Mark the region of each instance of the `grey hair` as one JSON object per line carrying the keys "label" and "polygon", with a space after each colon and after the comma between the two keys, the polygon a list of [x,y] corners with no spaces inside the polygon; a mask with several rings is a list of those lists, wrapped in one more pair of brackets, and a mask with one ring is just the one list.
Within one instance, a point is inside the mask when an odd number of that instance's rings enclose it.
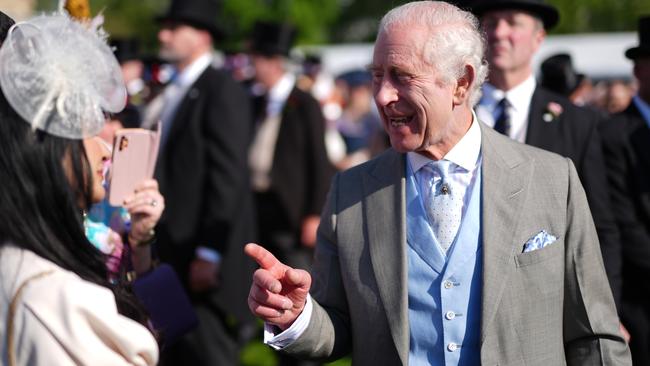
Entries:
{"label": "grey hair", "polygon": [[485,58],[486,43],[480,28],[478,19],[472,14],[442,1],[418,1],[405,4],[393,9],[384,16],[380,22],[378,36],[396,26],[423,27],[429,31],[430,37],[421,49],[424,62],[432,66],[441,73],[443,82],[450,82],[459,78],[465,74],[465,66],[469,64],[475,69],[475,79],[468,92],[470,105],[473,106],[479,101],[481,94],[480,88],[488,75],[488,64]]}

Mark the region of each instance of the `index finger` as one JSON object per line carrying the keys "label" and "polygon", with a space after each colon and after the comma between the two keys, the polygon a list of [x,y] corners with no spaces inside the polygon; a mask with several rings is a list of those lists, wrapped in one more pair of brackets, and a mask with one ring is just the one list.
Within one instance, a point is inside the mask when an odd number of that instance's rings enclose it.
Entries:
{"label": "index finger", "polygon": [[259,245],[254,243],[250,243],[245,246],[244,250],[247,255],[253,259],[259,264],[262,269],[271,270],[275,267],[282,264],[273,254],[266,249]]}

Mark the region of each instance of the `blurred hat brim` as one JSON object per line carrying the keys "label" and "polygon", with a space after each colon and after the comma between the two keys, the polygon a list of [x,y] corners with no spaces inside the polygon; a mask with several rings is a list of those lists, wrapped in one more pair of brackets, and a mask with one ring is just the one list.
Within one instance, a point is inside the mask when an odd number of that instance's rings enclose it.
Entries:
{"label": "blurred hat brim", "polygon": [[472,4],[471,6],[471,11],[479,17],[490,11],[503,10],[520,10],[528,12],[538,17],[542,20],[545,29],[549,29],[555,26],[559,20],[559,12],[554,6],[539,2],[517,1],[484,1]]}

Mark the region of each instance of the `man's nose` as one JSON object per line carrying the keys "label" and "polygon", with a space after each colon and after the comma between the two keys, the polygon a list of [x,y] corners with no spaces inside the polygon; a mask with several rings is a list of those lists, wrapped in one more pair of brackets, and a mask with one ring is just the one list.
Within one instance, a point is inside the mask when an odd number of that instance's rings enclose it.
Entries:
{"label": "man's nose", "polygon": [[376,101],[378,105],[382,106],[386,106],[393,102],[398,101],[398,91],[390,81],[388,78],[383,78],[379,83],[375,90],[374,96]]}
{"label": "man's nose", "polygon": [[498,19],[487,33],[489,38],[493,38],[500,39],[505,37],[509,34],[510,30],[510,26],[506,20],[502,19]]}

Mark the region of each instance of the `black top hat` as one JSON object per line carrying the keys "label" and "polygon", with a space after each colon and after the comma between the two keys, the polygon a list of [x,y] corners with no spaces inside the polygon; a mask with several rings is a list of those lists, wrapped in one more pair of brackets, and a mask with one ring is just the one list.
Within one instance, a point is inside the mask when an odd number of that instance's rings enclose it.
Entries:
{"label": "black top hat", "polygon": [[628,49],[625,53],[626,57],[633,60],[637,58],[646,57],[650,57],[650,14],[649,16],[640,17],[638,26],[639,28],[639,46]]}
{"label": "black top hat", "polygon": [[546,4],[544,0],[475,0],[471,5],[471,9],[473,13],[480,17],[487,12],[497,10],[521,10],[526,11],[540,18],[544,25],[545,29],[549,29],[556,25],[559,19],[559,12],[555,7],[549,4]]}
{"label": "black top hat", "polygon": [[217,18],[221,9],[219,0],[173,0],[166,14],[157,17],[155,21],[162,22],[175,22],[189,25],[198,29],[202,29],[210,32],[215,40],[224,38],[224,31],[217,24]]}
{"label": "black top hat", "polygon": [[577,88],[584,78],[584,74],[579,74],[574,70],[571,55],[562,53],[554,55],[543,61],[541,65],[541,85],[546,88],[563,95],[568,96]]}
{"label": "black top hat", "polygon": [[113,48],[115,56],[120,64],[127,61],[136,60],[140,60],[139,47],[139,41],[134,38],[115,38],[110,41],[110,46]]}
{"label": "black top hat", "polygon": [[0,43],[1,45],[4,41],[7,35],[9,28],[15,24],[14,20],[10,17],[4,13],[0,11]]}
{"label": "black top hat", "polygon": [[255,54],[261,54],[267,56],[274,56],[279,55],[288,56],[296,36],[296,29],[290,24],[286,23],[256,22],[254,25],[251,42],[251,52]]}

